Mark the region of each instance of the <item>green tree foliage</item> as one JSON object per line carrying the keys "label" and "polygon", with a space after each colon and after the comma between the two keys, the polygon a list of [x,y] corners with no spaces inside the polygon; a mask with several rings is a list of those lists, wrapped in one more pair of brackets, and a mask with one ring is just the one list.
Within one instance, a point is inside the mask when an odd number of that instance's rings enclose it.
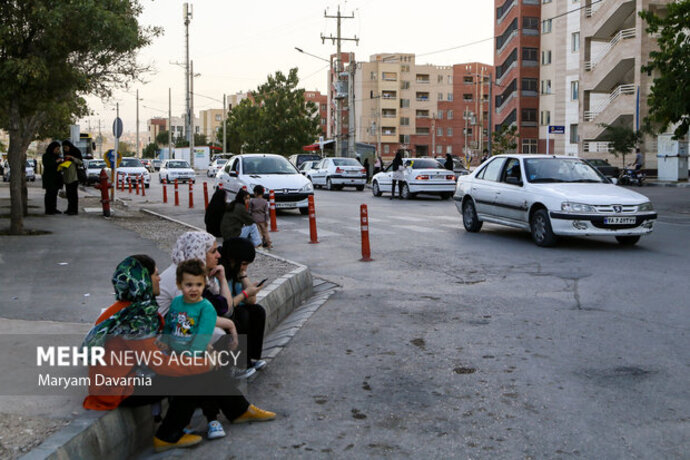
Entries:
{"label": "green tree foliage", "polygon": [[118,146],[118,151],[120,152],[123,157],[131,157],[135,156],[135,154],[134,150],[130,144],[125,141],[120,140]]}
{"label": "green tree foliage", "polygon": [[659,128],[657,132],[664,132],[670,124],[678,124],[674,132],[674,137],[679,138],[684,136],[690,128],[690,30],[690,0],[679,0],[665,4],[666,10],[663,17],[656,14],[651,10],[640,12],[640,16],[647,22],[646,32],[657,35],[659,50],[651,52],[648,64],[642,67],[642,71],[647,72],[656,71],[648,101],[649,107],[649,115],[647,121]]}
{"label": "green tree foliage", "polygon": [[[302,146],[312,143],[321,130],[317,115],[318,107],[315,103],[305,100],[303,89],[298,89],[297,68],[292,68],[286,76],[280,71],[268,76],[267,82],[259,86],[253,96],[253,100],[245,99],[229,112],[227,122],[227,147],[230,152],[267,152],[285,155],[301,151]],[[218,133],[218,142],[223,145],[222,128]]]}
{"label": "green tree foliage", "polygon": [[143,149],[142,153],[142,157],[145,158],[155,158],[158,150],[158,147],[156,143],[150,143]]}
{"label": "green tree foliage", "polygon": [[622,125],[616,125],[600,124],[598,125],[606,129],[600,140],[610,142],[609,151],[616,157],[620,154],[622,157],[623,163],[625,166],[625,155],[629,153],[639,145],[643,137],[642,132],[633,130],[632,128]]}
{"label": "green tree foliage", "polygon": [[[161,131],[156,137],[156,142],[158,145],[165,146],[167,147],[169,139],[168,137],[170,133],[166,130],[167,131]],[[175,140],[173,135],[173,144]]]}
{"label": "green tree foliage", "polygon": [[517,141],[518,133],[516,125],[509,126],[505,125],[501,125],[501,127],[492,133],[492,155],[498,155],[506,153],[515,152],[517,148]]}
{"label": "green tree foliage", "polygon": [[[87,113],[86,105],[81,96],[90,94],[108,98],[114,88],[126,85],[148,68],[137,63],[136,56],[137,50],[149,44],[152,38],[160,33],[160,29],[140,27],[136,19],[142,12],[139,0],[30,0],[8,0],[0,2],[0,108],[0,127],[9,133],[10,141],[8,155],[12,170],[22,171],[28,145],[35,139],[65,131],[70,122]],[[26,205],[24,173],[11,176],[11,218],[10,233],[23,234],[23,211]]]}
{"label": "green tree foliage", "polygon": [[[199,146],[208,145],[207,136],[204,134],[195,133],[194,138],[194,145]],[[175,147],[189,147],[189,142],[184,136],[180,136],[174,139]],[[167,139],[166,142],[167,145]]]}

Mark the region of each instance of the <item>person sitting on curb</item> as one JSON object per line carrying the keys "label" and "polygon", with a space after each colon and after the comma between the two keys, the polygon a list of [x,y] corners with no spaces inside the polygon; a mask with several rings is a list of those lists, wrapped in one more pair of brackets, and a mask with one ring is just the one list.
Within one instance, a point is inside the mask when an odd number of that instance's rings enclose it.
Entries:
{"label": "person sitting on curb", "polygon": [[260,234],[255,222],[247,210],[250,197],[249,193],[245,189],[240,189],[237,193],[234,200],[228,204],[222,218],[221,225],[221,234],[224,240],[235,237],[249,238],[256,247],[260,247],[262,243]]}
{"label": "person sitting on curb", "polygon": [[[183,363],[170,354],[157,338],[163,326],[155,299],[159,289],[160,278],[154,260],[144,255],[129,256],[118,265],[112,279],[117,302],[103,312],[84,340],[83,347],[104,347],[106,364],[96,363],[89,367],[90,384],[89,393],[83,403],[84,408],[94,410],[110,410],[120,407],[137,407],[159,402],[170,393],[165,392],[171,388],[187,388],[193,383],[196,388],[205,391],[170,398],[168,410],[155,434],[153,442],[155,451],[160,452],[173,448],[189,447],[201,443],[201,437],[183,432],[197,407],[214,408],[223,412],[226,417],[234,423],[274,420],[275,413],[262,410],[251,404],[238,392],[231,395],[214,395],[218,390],[234,384],[221,370],[214,370],[213,360]],[[122,359],[125,354],[133,352],[154,354],[167,359],[151,359],[145,371],[152,374],[150,387],[128,383],[143,370]],[[117,381],[116,385],[98,386],[97,375],[110,377]]]}

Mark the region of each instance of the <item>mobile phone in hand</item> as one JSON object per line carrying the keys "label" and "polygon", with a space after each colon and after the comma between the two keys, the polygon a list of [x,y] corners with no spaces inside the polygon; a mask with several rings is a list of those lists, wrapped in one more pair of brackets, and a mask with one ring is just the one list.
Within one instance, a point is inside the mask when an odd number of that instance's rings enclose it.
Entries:
{"label": "mobile phone in hand", "polygon": [[264,279],[260,281],[257,285],[257,287],[259,287],[263,285],[267,280],[269,278],[264,278]]}

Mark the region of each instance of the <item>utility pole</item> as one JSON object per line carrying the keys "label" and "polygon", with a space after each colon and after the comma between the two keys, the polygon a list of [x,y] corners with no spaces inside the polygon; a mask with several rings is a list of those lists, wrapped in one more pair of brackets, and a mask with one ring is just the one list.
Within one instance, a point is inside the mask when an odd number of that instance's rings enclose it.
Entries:
{"label": "utility pole", "polygon": [[354,83],[356,68],[356,63],[354,60],[354,53],[349,53],[348,91],[348,156],[354,158],[356,157],[356,129],[355,96],[355,81]]}
{"label": "utility pole", "polygon": [[169,88],[169,100],[168,123],[168,159],[171,159],[175,157],[173,157],[172,148],[172,129],[171,102],[171,88]]}
{"label": "utility pole", "polygon": [[135,157],[140,158],[141,158],[140,151],[140,146],[139,125],[139,101],[141,100],[139,97],[139,92],[137,88],[136,93],[136,150]]}
{"label": "utility pole", "polygon": [[492,98],[493,84],[493,75],[489,75],[489,91],[488,114],[488,153],[489,157],[492,156],[492,108],[493,102]]}
{"label": "utility pole", "polygon": [[194,129],[195,131],[194,122],[193,95],[193,84],[194,80],[193,65],[193,61],[191,61],[190,66],[190,90],[189,94],[190,106],[190,123],[189,123],[191,131],[190,132],[189,148],[190,158],[190,164],[192,169],[194,169]]}
{"label": "utility pole", "polygon": [[99,118],[98,123],[99,135],[98,139],[99,153],[99,158],[103,158],[102,152],[102,148],[103,140],[101,132],[101,121]]}
{"label": "utility pole", "polygon": [[335,156],[342,156],[342,99],[343,97],[341,89],[341,76],[342,70],[341,41],[345,40],[350,41],[355,41],[357,45],[360,39],[355,36],[354,38],[343,38],[341,35],[341,19],[354,19],[354,15],[346,16],[342,16],[338,5],[337,16],[329,16],[325,10],[324,15],[325,18],[330,18],[337,19],[337,34],[334,38],[332,34],[328,37],[321,35],[322,43],[327,39],[331,40],[333,44],[336,44],[336,56],[335,67],[336,94],[336,115]]}
{"label": "utility pole", "polygon": [[[190,70],[189,47],[189,25],[192,18],[192,6],[185,2],[183,5],[183,14],[185,29],[185,80],[186,102],[186,134],[190,147],[191,147],[193,140],[192,125],[192,116],[190,104],[191,93],[190,88],[191,75]],[[193,159],[191,163],[193,165]]]}
{"label": "utility pole", "polygon": [[223,149],[222,151],[224,155],[226,152],[226,133],[227,117],[228,111],[227,109],[226,94],[223,94]]}

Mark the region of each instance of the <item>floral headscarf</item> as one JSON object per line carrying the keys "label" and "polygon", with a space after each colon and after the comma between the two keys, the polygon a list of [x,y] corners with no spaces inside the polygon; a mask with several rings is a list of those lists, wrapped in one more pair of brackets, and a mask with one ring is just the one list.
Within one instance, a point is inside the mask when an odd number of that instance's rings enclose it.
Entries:
{"label": "floral headscarf", "polygon": [[[196,259],[200,260],[205,266],[206,262],[206,255],[216,241],[214,236],[206,232],[200,232],[187,232],[181,235],[177,240],[175,246],[172,251],[171,257],[173,264],[178,265],[185,260]],[[207,278],[206,282],[207,286],[213,293],[218,294],[219,287],[215,278],[209,279]]]}
{"label": "floral headscarf", "polygon": [[131,301],[131,304],[95,326],[91,329],[84,340],[83,346],[89,347],[98,346],[103,346],[108,335],[120,335],[140,339],[156,335],[160,325],[160,319],[157,313],[158,308],[153,293],[153,287],[150,273],[139,261],[132,257],[127,257],[117,267],[112,278],[116,299],[120,301]]}

